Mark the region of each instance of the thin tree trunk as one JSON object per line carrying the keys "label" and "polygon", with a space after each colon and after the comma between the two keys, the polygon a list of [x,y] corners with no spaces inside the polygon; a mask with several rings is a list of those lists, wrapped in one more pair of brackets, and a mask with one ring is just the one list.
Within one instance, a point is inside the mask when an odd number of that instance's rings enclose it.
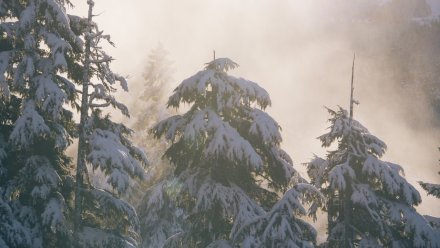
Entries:
{"label": "thin tree trunk", "polygon": [[[346,177],[346,188],[344,192],[344,240],[343,247],[348,248],[352,247],[353,238],[352,229],[352,204],[351,200],[352,190],[351,179],[348,174]],[[353,104],[357,101],[355,101],[353,96],[354,90],[354,77],[355,57],[354,53],[353,59],[352,70],[351,83],[350,106],[350,113],[349,120],[350,132],[351,132],[353,116]],[[352,152],[350,148],[351,146],[351,135],[347,138],[348,148],[348,162],[351,167],[351,154]]]}
{"label": "thin tree trunk", "polygon": [[347,182],[346,189],[344,193],[344,248],[348,248],[352,247],[353,238],[351,225],[352,225],[352,208],[351,197],[352,193],[351,184],[351,179],[347,177]]}
{"label": "thin tree trunk", "polygon": [[83,194],[82,196],[83,183],[84,179],[83,174],[85,170],[86,164],[86,123],[88,115],[88,94],[90,62],[91,44],[91,39],[90,35],[91,33],[92,13],[94,4],[92,0],[88,0],[87,2],[89,6],[88,12],[88,16],[87,29],[85,36],[85,48],[84,67],[83,76],[82,95],[80,116],[78,149],[76,175],[75,198],[74,223],[74,239],[72,243],[77,245],[74,247],[78,247],[79,238],[78,235],[82,228],[82,221],[81,217],[82,213],[82,202]]}

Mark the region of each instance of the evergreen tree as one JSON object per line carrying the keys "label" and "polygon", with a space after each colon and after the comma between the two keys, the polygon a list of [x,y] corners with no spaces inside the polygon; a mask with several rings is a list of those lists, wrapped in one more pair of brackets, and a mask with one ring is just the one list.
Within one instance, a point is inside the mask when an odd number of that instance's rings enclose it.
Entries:
{"label": "evergreen tree", "polygon": [[65,7],[70,1],[38,0],[23,1],[1,1],[0,6],[0,30],[1,34],[0,69],[0,125],[3,147],[1,162],[2,179],[0,185],[2,221],[0,225],[1,247],[59,247],[70,243],[69,218],[71,212],[68,203],[71,197],[73,179],[69,173],[69,158],[63,154],[75,132],[71,111],[66,108],[65,103],[70,102],[75,98],[75,86],[66,78],[68,54],[81,50],[82,43],[70,28],[70,22]]}
{"label": "evergreen tree", "polygon": [[328,214],[328,233],[327,246],[332,247],[440,247],[440,240],[424,217],[417,213],[414,207],[421,202],[421,198],[417,190],[404,179],[402,166],[380,160],[386,149],[385,143],[370,133],[362,124],[355,120],[343,109],[339,107],[339,111],[328,109],[331,116],[329,120],[331,124],[329,132],[319,137],[324,148],[336,143],[338,149],[328,152],[326,159],[315,157],[308,165],[308,172],[313,184],[319,187],[328,200],[325,210]]}
{"label": "evergreen tree", "polygon": [[[81,102],[76,105],[80,113],[78,152],[77,165],[76,170],[74,236],[77,246],[86,247],[135,247],[139,239],[137,232],[139,228],[138,218],[135,209],[128,203],[120,199],[120,195],[127,191],[132,177],[144,178],[144,171],[142,166],[147,163],[146,156],[141,150],[134,146],[128,138],[132,131],[123,124],[113,122],[109,114],[105,114],[106,108],[111,107],[129,117],[129,113],[126,106],[116,100],[113,95],[116,90],[115,86],[119,84],[124,90],[128,91],[126,79],[111,71],[110,66],[112,58],[103,51],[101,43],[106,41],[113,45],[109,36],[104,34],[92,20],[94,1],[88,0],[89,11],[87,20],[75,18],[76,26],[84,38],[85,42],[84,52],[69,65],[75,73],[77,68],[81,72],[77,77],[77,81],[82,86],[81,95]],[[108,185],[112,186],[112,191],[103,190],[92,184],[89,179],[90,175],[86,166],[87,162],[94,170],[99,169],[106,175]]]}
{"label": "evergreen tree", "polygon": [[[18,165],[13,163],[17,155],[12,153],[7,140],[13,128],[13,124],[18,117],[20,110],[20,101],[12,94],[5,104],[0,105],[0,247],[42,247],[41,228],[32,206],[25,206],[18,200],[11,196],[15,191],[17,172],[16,172]],[[4,96],[0,96],[2,103],[6,100]]]}
{"label": "evergreen tree", "polygon": [[[427,191],[427,193],[434,196],[438,198],[440,198],[440,184],[429,183],[423,182],[419,182],[423,189]],[[440,172],[439,173],[440,175]]]}
{"label": "evergreen tree", "polygon": [[155,139],[149,131],[158,121],[170,116],[172,112],[166,108],[166,95],[169,90],[172,77],[172,63],[168,58],[168,53],[160,43],[156,48],[151,51],[148,57],[148,61],[143,75],[143,79],[134,82],[131,88],[134,93],[135,100],[131,103],[130,111],[134,117],[134,123],[131,125],[136,133],[133,140],[137,144],[145,150],[149,159],[150,164],[149,171],[149,180],[139,181],[132,186],[127,194],[129,201],[138,206],[145,193],[147,188],[170,174],[170,168],[169,161],[161,157],[167,148],[167,141],[163,138],[159,139]]}
{"label": "evergreen tree", "polygon": [[137,134],[135,141],[140,144],[143,148],[149,148],[148,151],[153,160],[149,161],[154,165],[164,163],[160,159],[161,155],[166,149],[166,141],[163,139],[155,139],[149,135],[148,136],[149,131],[158,121],[170,116],[172,112],[166,108],[166,95],[168,92],[172,78],[172,62],[167,58],[168,53],[160,43],[148,56],[148,63],[143,75],[143,79],[140,85],[137,87],[140,94],[133,103],[133,107],[136,118],[133,127]]}
{"label": "evergreen tree", "polygon": [[[178,108],[183,102],[191,105],[185,114],[172,116],[158,123],[152,130],[156,138],[164,137],[172,143],[164,154],[173,164],[174,178],[163,182],[153,189],[142,210],[141,216],[148,219],[141,228],[144,239],[143,247],[207,247],[243,246],[248,247],[260,247],[272,244],[299,247],[310,245],[315,241],[314,229],[308,224],[296,217],[307,213],[300,201],[305,195],[318,193],[311,186],[309,189],[293,168],[291,159],[280,147],[281,140],[280,127],[264,110],[271,103],[268,93],[254,82],[228,75],[227,71],[239,66],[228,58],[219,58],[207,64],[206,68],[185,80],[175,89],[168,102],[168,106]],[[292,177],[296,183],[293,189],[289,190],[281,201],[277,203],[279,193],[283,193],[288,187]]]}
{"label": "evergreen tree", "polygon": [[[110,38],[102,34],[95,23],[79,17],[67,15],[65,7],[70,1],[40,0],[22,1],[0,1],[0,33],[0,134],[0,247],[55,247],[70,246],[75,240],[76,246],[116,247],[136,245],[138,223],[136,213],[130,205],[116,196],[127,189],[130,175],[144,175],[139,161],[145,162],[145,156],[127,138],[131,130],[111,120],[109,115],[104,115],[102,108],[111,105],[128,114],[125,106],[116,101],[112,94],[115,90],[114,85],[119,81],[126,90],[126,81],[110,71],[109,64],[112,59],[99,48],[99,40]],[[94,169],[99,168],[108,175],[108,183],[114,187],[115,193],[101,190],[88,183],[88,172],[80,170],[80,176],[85,175],[86,183],[79,180],[80,197],[73,197],[75,180],[70,171],[71,159],[64,154],[66,149],[78,132],[71,110],[67,108],[68,103],[75,109],[84,111],[86,115],[80,123],[82,138],[83,157]],[[75,210],[74,198],[81,203],[80,220],[74,241],[71,237]],[[84,83],[92,89],[91,93],[78,90],[75,85]],[[76,101],[82,92],[86,97],[85,105]],[[89,83],[92,77],[99,79],[99,83]],[[86,40],[85,49],[81,36]],[[92,6],[94,2],[87,1]]]}
{"label": "evergreen tree", "polygon": [[[427,190],[428,195],[432,195],[436,197],[436,198],[440,198],[440,184],[429,183],[423,182],[419,182],[419,183],[426,192]],[[436,230],[438,234],[436,235],[440,236],[440,218],[428,215],[424,215],[425,219],[427,219],[431,226]]]}
{"label": "evergreen tree", "polygon": [[434,196],[438,198],[440,198],[440,185],[438,184],[431,183],[419,182],[423,189],[427,191],[427,193]]}
{"label": "evergreen tree", "polygon": [[[166,97],[172,78],[173,69],[171,68],[172,63],[168,58],[168,53],[160,43],[156,48],[151,51],[148,57],[148,61],[141,81],[136,83],[133,87],[140,93],[136,98],[132,105],[136,117],[134,125],[134,131],[142,132],[151,128],[157,121],[169,116],[169,110],[166,109],[165,105],[166,101]],[[140,142],[144,145],[153,141],[145,135],[140,135],[141,139]]]}

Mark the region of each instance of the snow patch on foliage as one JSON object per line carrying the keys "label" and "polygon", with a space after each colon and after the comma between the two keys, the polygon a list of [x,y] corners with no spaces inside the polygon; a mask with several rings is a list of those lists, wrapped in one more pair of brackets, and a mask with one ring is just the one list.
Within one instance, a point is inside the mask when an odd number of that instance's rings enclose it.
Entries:
{"label": "snow patch on foliage", "polygon": [[141,167],[138,160],[132,157],[128,148],[121,143],[120,138],[113,132],[99,129],[95,129],[93,133],[90,136],[89,140],[90,152],[87,158],[90,161],[94,168],[100,167],[105,173],[109,175],[108,182],[111,185],[121,193],[126,191],[129,185],[130,175],[138,174]]}
{"label": "snow patch on foliage", "polygon": [[34,101],[30,100],[25,102],[23,108],[22,113],[15,123],[14,128],[10,136],[10,140],[13,145],[24,147],[27,147],[33,143],[36,138],[45,136],[49,134],[50,128],[46,124],[42,116],[37,112],[36,107]]}

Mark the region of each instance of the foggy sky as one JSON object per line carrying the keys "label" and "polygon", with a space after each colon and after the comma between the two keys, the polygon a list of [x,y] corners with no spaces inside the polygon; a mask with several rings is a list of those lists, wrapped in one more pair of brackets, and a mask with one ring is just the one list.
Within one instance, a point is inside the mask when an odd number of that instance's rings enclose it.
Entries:
{"label": "foggy sky", "polygon": [[[351,29],[358,35],[363,21],[360,17],[375,5],[376,1],[362,0],[309,1],[237,0],[154,0],[95,0],[95,13],[101,13],[94,19],[106,33],[110,34],[117,48],[109,48],[109,52],[116,60],[113,64],[114,71],[128,76],[131,81],[140,80],[149,51],[161,43],[169,53],[169,58],[175,63],[174,86],[203,68],[205,63],[211,61],[214,48],[218,57],[229,57],[241,66],[230,74],[254,81],[267,90],[272,98],[272,106],[267,110],[282,127],[283,147],[292,157],[298,170],[305,176],[305,168],[300,164],[308,161],[315,154],[325,157],[326,151],[315,138],[326,132],[328,115],[323,105],[335,109],[338,105],[348,109],[352,56],[356,51],[355,98],[361,102],[354,110],[354,116],[374,134],[389,146],[384,160],[402,165],[405,170],[406,177],[419,191],[423,199],[422,205],[418,208],[421,213],[440,216],[439,200],[427,195],[416,183],[421,180],[436,183],[440,183],[438,160],[440,156],[437,149],[440,144],[440,133],[431,109],[423,94],[406,94],[404,90],[396,89],[392,76],[379,73],[374,65],[382,61],[379,53],[374,57],[363,54],[364,48],[358,46],[352,42]],[[386,37],[374,28],[365,29],[366,39],[371,39],[371,43],[380,48],[380,41]],[[86,16],[86,0],[74,0],[75,9],[68,9],[68,13]],[[430,3],[439,3],[440,0],[429,0]]]}

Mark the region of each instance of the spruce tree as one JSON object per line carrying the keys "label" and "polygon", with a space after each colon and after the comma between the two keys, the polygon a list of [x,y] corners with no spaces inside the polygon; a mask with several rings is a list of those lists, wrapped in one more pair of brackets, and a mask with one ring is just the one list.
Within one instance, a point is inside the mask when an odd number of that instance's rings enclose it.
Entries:
{"label": "spruce tree", "polygon": [[[70,1],[41,0],[5,1],[0,2],[1,33],[0,44],[0,179],[0,247],[60,247],[69,245],[92,247],[136,246],[138,224],[136,213],[130,205],[116,197],[128,188],[130,175],[142,176],[143,172],[139,161],[147,161],[142,152],[132,145],[128,137],[131,131],[123,125],[112,121],[103,108],[109,105],[113,106],[128,114],[125,106],[116,101],[112,94],[115,90],[114,85],[119,81],[126,90],[126,83],[123,78],[111,72],[109,65],[111,58],[102,51],[98,41],[110,38],[97,29],[97,24],[76,16],[67,15],[65,7]],[[74,197],[75,181],[71,169],[71,159],[65,155],[65,150],[78,133],[71,109],[82,110],[83,106],[87,115],[80,124],[86,146],[81,146],[86,161],[94,168],[101,168],[108,176],[108,183],[116,189],[112,192],[99,189],[88,183],[89,172],[81,171],[80,175],[85,176],[85,182],[80,183],[80,197]],[[75,208],[74,199],[81,199],[80,222],[74,239],[72,239]],[[76,102],[83,92],[76,88],[84,82],[91,88],[90,94],[86,94],[86,105]],[[87,41],[85,47],[90,49],[86,57],[83,39]],[[99,79],[99,83],[89,83],[92,77]],[[90,65],[87,70],[84,61],[89,58]]]}
{"label": "spruce tree", "polygon": [[[440,198],[440,184],[430,183],[423,182],[419,182],[423,189],[427,191],[427,193],[434,196],[438,198]],[[439,173],[440,175],[440,172]]]}
{"label": "spruce tree", "polygon": [[435,196],[435,197],[440,198],[440,185],[438,184],[422,182],[419,182],[423,189],[427,191],[428,194]]}
{"label": "spruce tree", "polygon": [[[419,183],[425,191],[426,191],[428,195],[432,195],[436,197],[436,198],[440,198],[440,184],[430,183],[423,182],[419,182]],[[427,219],[430,224],[437,232],[440,237],[440,217],[436,217],[428,215],[424,215],[425,219]]]}
{"label": "spruce tree", "polygon": [[[166,100],[166,95],[168,92],[172,78],[173,69],[172,64],[168,57],[168,53],[164,48],[162,44],[160,44],[148,54],[148,58],[147,65],[143,74],[143,78],[131,87],[136,89],[139,93],[132,105],[132,111],[135,115],[135,122],[133,126],[135,131],[139,132],[143,132],[150,129],[159,120],[163,119],[169,115],[165,106]],[[147,135],[141,135],[140,141],[143,145],[152,142]]]}
{"label": "spruce tree", "polygon": [[346,110],[340,108],[336,111],[329,109],[331,126],[329,132],[319,137],[324,148],[336,143],[337,149],[328,152],[326,159],[315,157],[308,165],[308,172],[313,184],[320,188],[327,200],[325,210],[328,214],[328,236],[326,246],[335,247],[440,247],[440,240],[425,218],[418,213],[415,208],[421,201],[419,193],[403,176],[403,169],[400,165],[380,160],[386,149],[386,144],[367,130],[364,126],[350,116]]}
{"label": "spruce tree", "polygon": [[166,141],[163,139],[155,139],[149,134],[149,130],[160,120],[164,119],[172,114],[170,110],[166,108],[166,95],[169,90],[173,72],[172,63],[168,58],[168,53],[160,43],[156,48],[151,51],[148,57],[148,61],[143,75],[143,79],[135,85],[140,93],[136,98],[132,107],[135,117],[135,121],[133,128],[137,133],[135,141],[145,149],[149,148],[148,151],[152,160],[149,161],[154,165],[163,163],[160,158],[166,148]]}
{"label": "spruce tree", "polygon": [[0,97],[1,101],[0,108],[0,247],[42,247],[41,226],[35,213],[33,206],[24,206],[21,201],[12,196],[16,192],[17,172],[19,165],[14,162],[18,155],[13,152],[8,142],[8,138],[13,128],[13,124],[18,117],[20,110],[20,100],[13,95],[10,95],[10,99],[5,100],[4,95]]}
{"label": "spruce tree", "polygon": [[80,50],[82,44],[70,28],[70,21],[65,8],[69,1],[37,0],[27,1],[1,1],[0,6],[0,30],[1,34],[0,69],[0,78],[1,134],[6,151],[1,158],[3,178],[1,185],[2,212],[7,220],[2,220],[0,237],[6,247],[57,247],[69,244],[70,240],[69,217],[71,213],[68,204],[71,197],[73,179],[69,171],[70,160],[64,153],[75,132],[71,111],[66,108],[65,104],[75,98],[75,85],[66,78],[68,54]]}
{"label": "spruce tree", "polygon": [[[80,112],[78,152],[76,172],[74,234],[76,246],[87,247],[135,247],[139,241],[138,231],[139,227],[138,218],[135,210],[131,205],[120,198],[121,194],[125,193],[130,185],[130,180],[134,177],[143,178],[144,174],[143,165],[147,164],[146,155],[129,140],[132,130],[123,124],[112,121],[108,113],[110,107],[129,117],[128,108],[113,96],[117,85],[121,86],[123,90],[128,91],[126,80],[121,76],[113,72],[110,68],[110,64],[113,59],[102,49],[102,42],[106,41],[113,45],[109,35],[105,35],[93,21],[93,14],[94,0],[87,1],[89,7],[87,19],[74,18],[77,27],[85,41],[84,52],[70,64],[73,72],[80,71],[76,81],[83,87],[78,91],[81,96],[81,102],[75,105]],[[93,174],[86,169],[88,163],[94,171],[98,169],[104,173],[112,190],[105,190],[93,185],[89,179]]]}
{"label": "spruce tree", "polygon": [[[186,114],[172,116],[158,123],[152,130],[156,138],[164,137],[172,143],[163,156],[171,160],[175,177],[161,183],[151,190],[150,198],[146,200],[143,211],[146,220],[142,230],[144,241],[143,246],[166,247],[229,247],[235,246],[252,247],[260,247],[272,244],[296,247],[312,245],[315,237],[314,228],[297,217],[306,213],[301,201],[303,194],[317,194],[310,185],[302,184],[303,180],[293,168],[292,161],[287,153],[280,148],[281,137],[279,124],[263,110],[271,104],[268,93],[254,82],[228,75],[228,71],[239,65],[227,58],[220,58],[212,61],[206,65],[205,69],[186,79],[175,89],[168,102],[168,106],[177,108],[186,103],[190,105]],[[286,191],[293,177],[295,188],[287,192],[285,198],[278,203],[278,195]]]}
{"label": "spruce tree", "polygon": [[165,139],[155,139],[149,131],[158,121],[170,116],[173,112],[166,108],[166,95],[170,89],[170,85],[173,71],[172,64],[168,57],[168,53],[160,43],[158,46],[149,53],[146,67],[141,80],[134,81],[131,89],[135,100],[131,103],[130,111],[133,115],[133,123],[131,125],[136,134],[132,137],[134,142],[146,151],[150,163],[149,172],[149,180],[136,181],[127,194],[130,202],[138,207],[147,189],[162,179],[170,174],[170,166],[168,161],[162,157],[167,147],[167,143]]}

